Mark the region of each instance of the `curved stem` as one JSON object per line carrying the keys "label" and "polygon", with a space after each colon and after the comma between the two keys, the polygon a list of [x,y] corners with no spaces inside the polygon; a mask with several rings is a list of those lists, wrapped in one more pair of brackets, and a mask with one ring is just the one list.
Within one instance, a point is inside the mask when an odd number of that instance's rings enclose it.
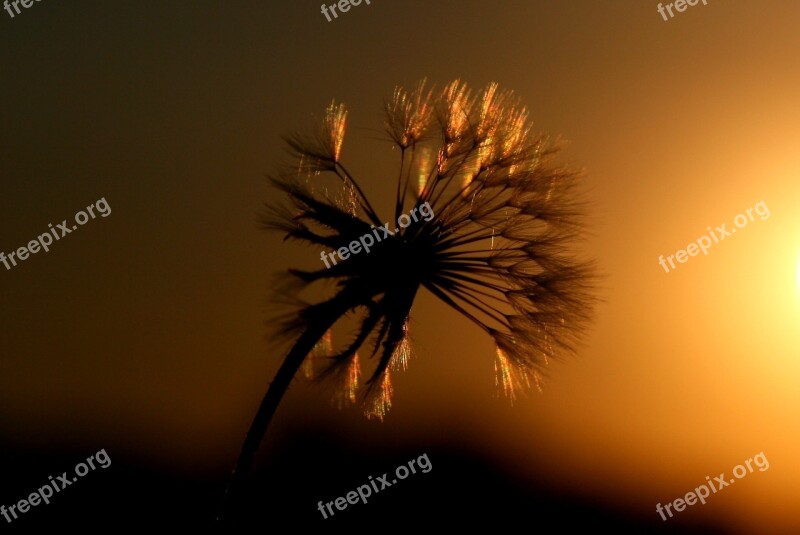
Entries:
{"label": "curved stem", "polygon": [[320,305],[319,313],[295,343],[279,368],[260,405],[245,439],[239,458],[228,485],[217,521],[221,525],[231,525],[235,514],[235,503],[239,497],[242,484],[253,467],[255,456],[275,412],[296,373],[309,353],[326,332],[352,304],[340,295]]}

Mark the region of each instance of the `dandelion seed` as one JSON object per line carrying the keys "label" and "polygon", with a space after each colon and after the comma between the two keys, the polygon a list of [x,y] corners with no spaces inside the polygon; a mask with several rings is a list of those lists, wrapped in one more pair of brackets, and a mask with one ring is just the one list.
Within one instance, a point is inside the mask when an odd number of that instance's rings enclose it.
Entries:
{"label": "dandelion seed", "polygon": [[[516,399],[517,394],[521,389],[529,387],[530,383],[527,371],[516,366],[511,363],[507,355],[499,346],[496,350],[495,371],[496,376],[495,383],[512,402]],[[538,376],[534,374],[534,376],[537,386],[539,385]]]}
{"label": "dandelion seed", "polygon": [[314,379],[314,356],[310,353],[303,362],[302,367],[302,372],[304,377],[308,380]]}
{"label": "dandelion seed", "polygon": [[432,107],[430,103],[433,92],[425,90],[426,81],[422,80],[410,94],[405,88],[400,87],[396,88],[391,99],[385,105],[386,114],[385,129],[391,138],[399,147],[404,149],[417,143],[424,137],[430,125],[430,119],[432,112]]}
{"label": "dandelion seed", "polygon": [[419,149],[420,153],[417,168],[417,185],[418,195],[422,196],[427,186],[429,177],[433,167],[431,152],[430,147],[422,147]]}
{"label": "dandelion seed", "polygon": [[389,366],[392,371],[407,371],[409,360],[411,356],[411,348],[408,333],[408,322],[406,322],[403,327],[403,338],[397,345],[392,354]]}
{"label": "dandelion seed", "polygon": [[332,332],[329,328],[315,345],[306,357],[302,365],[302,370],[303,374],[306,379],[313,379],[315,375],[315,361],[319,359],[331,356],[333,348],[332,345]]}
{"label": "dandelion seed", "polygon": [[343,104],[336,105],[333,101],[326,110],[325,119],[325,123],[328,134],[332,154],[334,161],[339,161],[342,146],[344,138],[347,113]]}
{"label": "dandelion seed", "polygon": [[379,384],[370,398],[365,402],[364,412],[367,418],[377,418],[382,421],[391,408],[391,399],[393,395],[393,389],[391,381],[390,371],[386,370],[382,376]]}
{"label": "dandelion seed", "polygon": [[444,97],[446,105],[445,120],[444,128],[445,140],[451,144],[462,139],[466,132],[466,127],[468,123],[468,113],[471,108],[469,97],[469,91],[466,85],[457,79],[446,87]]}
{"label": "dandelion seed", "polygon": [[359,385],[360,376],[361,372],[358,353],[355,353],[348,364],[346,370],[344,380],[344,386],[334,390],[334,404],[340,409],[347,405],[356,403],[356,396]]}

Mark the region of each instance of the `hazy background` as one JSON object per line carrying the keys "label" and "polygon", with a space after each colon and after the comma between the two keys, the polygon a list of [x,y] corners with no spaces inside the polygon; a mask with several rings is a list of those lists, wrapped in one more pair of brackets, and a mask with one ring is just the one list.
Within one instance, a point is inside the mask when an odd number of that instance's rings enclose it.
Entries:
{"label": "hazy background", "polygon": [[[12,18],[0,10],[0,250],[9,253],[104,196],[112,210],[9,271],[0,269],[0,503],[10,505],[103,447],[113,461],[109,469],[88,474],[47,506],[34,508],[8,528],[22,530],[41,521],[86,526],[104,514],[117,521],[202,526],[211,518],[251,418],[282,356],[266,339],[271,273],[292,266],[319,267],[319,254],[257,229],[257,212],[274,195],[263,178],[285,157],[279,135],[311,126],[333,97],[351,107],[343,155],[381,207],[393,198],[395,163],[389,144],[377,139],[382,101],[395,86],[425,77],[439,86],[458,77],[479,88],[494,80],[518,93],[540,129],[570,141],[564,160],[585,167],[594,206],[590,220],[594,236],[586,246],[606,274],[596,323],[579,358],[554,365],[546,388],[513,405],[495,396],[492,342],[450,309],[422,293],[412,313],[415,356],[407,373],[395,377],[394,407],[383,424],[331,407],[324,390],[299,384],[289,392],[265,444],[255,522],[267,526],[279,516],[320,525],[426,514],[441,521],[526,518],[533,528],[557,519],[634,529],[703,527],[730,532],[785,532],[799,528],[800,432],[798,259],[800,255],[800,63],[799,4],[789,0],[758,2],[709,0],[664,23],[653,1],[581,2],[372,0],[328,23],[317,2],[43,1]],[[333,499],[427,451],[434,468],[322,523],[315,501]],[[771,465],[663,523],[654,507],[673,500],[763,450]],[[772,213],[667,274],[657,262],[763,199]]]}

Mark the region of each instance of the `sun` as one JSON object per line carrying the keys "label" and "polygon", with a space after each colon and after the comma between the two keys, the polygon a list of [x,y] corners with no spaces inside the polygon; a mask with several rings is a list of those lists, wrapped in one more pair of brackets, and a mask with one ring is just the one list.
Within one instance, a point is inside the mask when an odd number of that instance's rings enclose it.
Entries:
{"label": "sun", "polygon": [[800,257],[799,255],[797,261],[796,270],[797,278],[798,292],[800,292]]}

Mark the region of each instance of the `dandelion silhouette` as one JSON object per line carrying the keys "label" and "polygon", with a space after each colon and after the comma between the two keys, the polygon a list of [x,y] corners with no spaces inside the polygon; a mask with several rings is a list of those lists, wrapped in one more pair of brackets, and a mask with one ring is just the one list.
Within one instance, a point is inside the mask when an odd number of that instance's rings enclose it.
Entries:
{"label": "dandelion silhouette", "polygon": [[[575,255],[574,248],[582,236],[584,206],[578,189],[580,173],[553,162],[558,149],[546,136],[533,134],[527,111],[512,93],[492,84],[476,95],[458,79],[439,91],[427,90],[424,80],[411,91],[398,87],[385,105],[385,131],[400,153],[394,221],[407,210],[429,204],[436,217],[417,221],[374,244],[369,253],[356,254],[330,267],[312,271],[291,269],[282,293],[297,305],[279,322],[279,331],[294,342],[263,399],[247,436],[230,485],[228,499],[251,467],[256,452],[283,394],[299,370],[310,378],[322,362],[321,377],[337,381],[336,400],[340,405],[359,402],[367,416],[383,419],[392,404],[391,374],[407,368],[410,355],[407,324],[417,291],[423,287],[488,334],[496,342],[495,367],[497,387],[512,400],[533,383],[539,388],[549,359],[573,351],[593,313],[594,266]],[[347,113],[344,106],[334,102],[327,108],[321,128],[314,136],[290,135],[286,140],[294,165],[270,181],[287,196],[290,203],[271,205],[263,224],[292,238],[331,251],[345,246],[385,224],[341,159]],[[332,328],[347,315],[358,320],[356,332],[341,348],[333,349]],[[332,295],[312,304],[295,297],[302,288],[323,281],[334,282]],[[377,361],[367,381],[361,385],[361,351]],[[321,183],[334,178],[336,193]]]}

